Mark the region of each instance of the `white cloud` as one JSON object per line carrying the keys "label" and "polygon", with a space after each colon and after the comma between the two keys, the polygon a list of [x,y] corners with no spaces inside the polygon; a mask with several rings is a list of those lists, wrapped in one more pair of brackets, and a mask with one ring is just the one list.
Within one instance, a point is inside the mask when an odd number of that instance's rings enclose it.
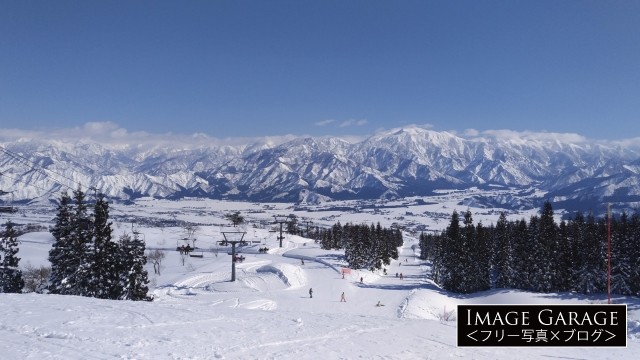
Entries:
{"label": "white cloud", "polygon": [[[36,130],[6,129],[0,129],[0,142],[11,142],[18,141],[25,142],[39,139],[73,143],[82,142],[97,143],[107,147],[116,147],[120,148],[133,147],[151,148],[172,146],[177,149],[183,149],[222,146],[243,146],[252,147],[273,146],[281,144],[296,138],[304,137],[310,135],[296,134],[286,134],[278,136],[252,137],[235,137],[219,138],[200,132],[191,134],[159,133],[151,133],[143,131],[131,132],[115,123],[108,122],[89,122],[81,126],[70,128],[56,128]],[[484,138],[495,138],[512,141],[525,140],[551,141],[566,143],[584,143],[588,142],[631,149],[640,149],[640,137],[612,141],[588,139],[581,135],[574,133],[537,132],[529,131],[517,131],[505,129],[489,130],[466,129],[461,136],[469,139],[480,140]],[[338,127],[361,126],[368,123],[366,119],[350,119],[339,124],[334,120],[325,120],[318,123],[330,124],[335,123]],[[342,135],[338,135],[342,139],[353,143],[364,140],[368,135]],[[433,124],[410,124],[402,128],[417,127],[427,129],[433,129]],[[379,128],[374,134],[390,131],[384,128]]]}
{"label": "white cloud", "polygon": [[369,122],[365,119],[349,119],[340,123],[339,127],[343,127],[358,126],[362,126],[368,123]]}
{"label": "white cloud", "polygon": [[151,133],[143,131],[131,132],[112,122],[89,122],[81,126],[70,128],[55,128],[39,130],[0,129],[0,141],[11,142],[15,141],[52,140],[71,143],[84,142],[97,143],[107,147],[145,147],[149,148],[171,146],[177,149],[193,148],[217,146],[258,145],[262,144],[277,145],[293,139],[300,136],[289,134],[279,136],[257,137],[238,137],[216,138],[201,132],[191,134],[159,133]]}
{"label": "white cloud", "polygon": [[317,126],[325,126],[335,122],[335,120],[329,119],[325,120],[319,121],[314,124]]}
{"label": "white cloud", "polygon": [[477,137],[480,133],[481,132],[475,129],[467,129],[463,131],[464,136],[473,137]]}
{"label": "white cloud", "polygon": [[570,143],[581,143],[590,141],[585,137],[575,133],[536,132],[530,131],[517,131],[505,129],[477,131],[478,130],[469,129],[465,131],[465,135],[470,137],[485,136],[508,140],[526,139],[544,141],[556,141]]}

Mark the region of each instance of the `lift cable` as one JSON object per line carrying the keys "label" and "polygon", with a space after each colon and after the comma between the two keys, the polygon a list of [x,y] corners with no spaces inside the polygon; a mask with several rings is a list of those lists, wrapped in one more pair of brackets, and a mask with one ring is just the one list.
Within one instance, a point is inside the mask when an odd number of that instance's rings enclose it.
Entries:
{"label": "lift cable", "polygon": [[49,169],[44,168],[40,165],[25,157],[21,155],[11,151],[0,145],[0,151],[2,151],[10,157],[20,162],[31,169],[38,172],[51,180],[61,186],[63,186],[73,191],[76,190],[68,185],[64,184],[53,177],[49,174],[47,172],[54,174],[71,182],[72,183],[77,184],[81,189],[82,184],[66,176]]}

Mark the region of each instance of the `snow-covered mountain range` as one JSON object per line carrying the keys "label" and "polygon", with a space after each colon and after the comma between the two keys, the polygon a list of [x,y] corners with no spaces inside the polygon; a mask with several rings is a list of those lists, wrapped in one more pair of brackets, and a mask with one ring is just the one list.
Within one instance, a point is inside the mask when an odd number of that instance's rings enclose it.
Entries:
{"label": "snow-covered mountain range", "polygon": [[[489,206],[516,207],[538,206],[534,200],[549,199],[563,208],[587,210],[596,204],[611,202],[620,207],[634,209],[640,202],[640,153],[636,150],[600,143],[582,141],[573,143],[549,138],[479,137],[467,138],[446,132],[439,132],[416,127],[409,127],[382,132],[358,142],[351,142],[338,138],[298,138],[279,144],[257,143],[240,146],[152,147],[139,145],[115,146],[83,141],[74,143],[49,140],[24,139],[0,143],[0,190],[11,193],[14,201],[37,201],[57,199],[62,191],[82,187],[103,192],[113,199],[125,200],[141,196],[164,198],[201,197],[255,201],[313,202],[334,199],[371,199],[429,195],[433,190],[474,187],[490,189],[514,189],[515,193],[536,194],[533,201],[520,199],[517,195],[504,197],[487,196],[474,201]],[[9,201],[9,194],[0,196],[4,202]]]}

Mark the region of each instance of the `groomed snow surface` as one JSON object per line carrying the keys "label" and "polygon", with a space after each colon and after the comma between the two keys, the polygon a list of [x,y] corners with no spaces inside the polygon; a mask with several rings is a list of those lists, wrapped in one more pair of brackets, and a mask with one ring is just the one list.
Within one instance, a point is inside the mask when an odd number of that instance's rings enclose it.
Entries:
{"label": "groomed snow surface", "polygon": [[[245,228],[250,241],[258,239],[255,243],[239,249],[246,260],[236,265],[236,282],[231,282],[231,263],[230,248],[217,246],[220,227],[200,226],[197,234],[201,257],[182,257],[175,249],[182,236],[180,228],[137,228],[143,233],[148,249],[162,249],[166,253],[160,275],[155,275],[151,264],[147,265],[154,302],[109,301],[82,297],[32,294],[0,294],[0,359],[336,359],[640,359],[640,301],[636,298],[614,298],[615,303],[628,303],[628,348],[457,348],[455,310],[457,304],[469,303],[484,304],[582,304],[606,302],[606,294],[589,297],[572,294],[537,294],[511,290],[495,290],[463,296],[447,293],[428,280],[429,264],[418,259],[414,249],[418,240],[406,235],[400,258],[387,267],[388,273],[355,270],[343,278],[339,271],[345,264],[339,251],[323,251],[310,239],[287,235],[280,249],[275,235],[266,229]],[[49,233],[28,233],[20,237],[22,264],[47,265],[46,256],[53,240]],[[127,230],[123,225],[113,230],[116,237]],[[259,253],[258,248],[268,246],[269,253]],[[339,302],[343,291],[347,301]],[[309,288],[313,288],[313,299],[309,295]],[[403,273],[402,281],[395,273]],[[384,306],[376,306],[379,300]]]}

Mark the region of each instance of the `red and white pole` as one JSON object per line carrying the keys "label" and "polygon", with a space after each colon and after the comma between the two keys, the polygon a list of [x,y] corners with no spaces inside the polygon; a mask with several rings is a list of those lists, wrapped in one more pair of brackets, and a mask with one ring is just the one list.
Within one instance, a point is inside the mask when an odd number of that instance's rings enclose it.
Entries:
{"label": "red and white pole", "polygon": [[607,280],[608,300],[608,304],[611,304],[611,292],[610,288],[611,284],[611,221],[610,206],[610,202],[608,205],[607,217],[608,219],[607,225],[608,237],[608,276]]}

